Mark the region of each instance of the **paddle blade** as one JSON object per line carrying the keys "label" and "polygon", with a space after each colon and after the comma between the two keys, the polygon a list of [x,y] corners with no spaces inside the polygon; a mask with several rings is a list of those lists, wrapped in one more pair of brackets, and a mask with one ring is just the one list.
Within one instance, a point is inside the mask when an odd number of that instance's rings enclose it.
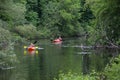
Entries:
{"label": "paddle blade", "polygon": [[39,47],[34,47],[37,49]]}
{"label": "paddle blade", "polygon": [[36,41],[32,44],[36,44],[38,42]]}
{"label": "paddle blade", "polygon": [[27,53],[26,49],[24,52],[24,55],[28,54]]}
{"label": "paddle blade", "polygon": [[24,48],[27,48],[27,46],[24,46]]}
{"label": "paddle blade", "polygon": [[36,51],[36,54],[38,54],[38,51]]}

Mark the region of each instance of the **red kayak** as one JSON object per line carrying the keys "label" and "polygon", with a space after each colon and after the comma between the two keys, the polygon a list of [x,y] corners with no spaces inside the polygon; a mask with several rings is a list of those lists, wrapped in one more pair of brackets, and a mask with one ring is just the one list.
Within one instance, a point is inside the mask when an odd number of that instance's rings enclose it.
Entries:
{"label": "red kayak", "polygon": [[34,47],[28,47],[28,51],[33,51],[37,48]]}
{"label": "red kayak", "polygon": [[63,41],[59,39],[55,39],[55,40],[52,41],[54,42],[59,42]]}
{"label": "red kayak", "polygon": [[60,37],[52,41],[55,42],[61,42],[62,40],[62,38]]}

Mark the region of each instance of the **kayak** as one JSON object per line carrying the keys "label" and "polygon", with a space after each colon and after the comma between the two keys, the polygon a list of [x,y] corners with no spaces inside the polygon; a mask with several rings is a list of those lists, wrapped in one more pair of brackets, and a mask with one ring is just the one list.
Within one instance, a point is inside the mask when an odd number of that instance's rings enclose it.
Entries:
{"label": "kayak", "polygon": [[27,50],[29,51],[33,51],[37,48],[35,47],[28,47]]}
{"label": "kayak", "polygon": [[36,54],[34,53],[38,54],[38,50],[40,50],[44,49],[44,48],[32,46],[24,46],[24,50],[25,48],[24,53],[26,56],[26,53],[32,54]]}
{"label": "kayak", "polygon": [[55,39],[55,40],[52,41],[54,42],[59,42],[63,41],[59,39]]}
{"label": "kayak", "polygon": [[40,50],[40,49],[44,49],[45,48],[38,47],[34,47],[28,46],[30,47],[24,46],[24,50],[25,49],[29,51],[32,51],[37,49]]}
{"label": "kayak", "polygon": [[53,42],[53,44],[62,44],[62,41],[58,41],[60,42]]}

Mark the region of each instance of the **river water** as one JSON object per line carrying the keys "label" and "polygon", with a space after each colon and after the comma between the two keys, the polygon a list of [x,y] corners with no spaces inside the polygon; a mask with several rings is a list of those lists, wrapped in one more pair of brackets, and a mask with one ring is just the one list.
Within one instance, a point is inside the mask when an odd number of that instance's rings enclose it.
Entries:
{"label": "river water", "polygon": [[[15,45],[17,46],[15,48],[15,53],[16,53],[18,58],[20,62],[19,63],[14,69],[10,70],[4,70],[0,71],[0,80],[53,80],[54,78],[58,78],[58,76],[61,72],[66,73],[70,72],[84,74],[88,74],[94,70],[98,72],[103,70],[107,63],[109,62],[110,58],[118,54],[119,53],[118,50],[114,49],[101,49],[103,48],[98,49],[94,49],[82,38],[73,38],[69,39],[65,39],[62,43],[57,43],[55,44],[53,43],[48,40],[40,40],[36,43],[36,47],[37,46],[45,49],[36,50],[36,53],[32,54],[29,53],[22,47],[29,44]],[[80,47],[84,45],[87,47],[82,48]]]}

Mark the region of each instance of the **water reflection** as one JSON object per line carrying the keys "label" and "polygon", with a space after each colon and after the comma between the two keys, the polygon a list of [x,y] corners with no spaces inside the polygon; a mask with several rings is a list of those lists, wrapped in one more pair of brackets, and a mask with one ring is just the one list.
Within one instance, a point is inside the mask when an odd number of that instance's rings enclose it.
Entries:
{"label": "water reflection", "polygon": [[89,54],[82,54],[82,70],[83,74],[88,74],[89,73],[89,69],[90,63]]}
{"label": "water reflection", "polygon": [[[15,50],[16,53],[20,62],[15,69],[11,70],[10,72],[8,71],[1,71],[0,74],[0,80],[53,80],[53,78],[58,77],[60,71],[62,71],[66,73],[69,71],[71,71],[77,73],[89,74],[92,70],[98,71],[102,71],[107,63],[108,63],[111,57],[118,53],[117,50],[113,51],[115,50],[110,51],[105,49],[100,50],[100,49],[93,50],[92,48],[88,50],[89,49],[85,50],[84,48],[84,50],[77,46],[77,48],[76,45],[80,45],[81,47],[81,43],[84,43],[83,39],[74,39],[70,40],[70,39],[58,44],[54,44],[46,40],[42,40],[38,42],[41,42],[35,45],[41,45],[39,46],[45,49],[41,50],[37,50],[38,52],[37,56],[35,50],[34,53],[30,52],[30,53],[22,48],[21,47],[25,44],[21,45],[17,45],[16,49]],[[73,47],[74,45],[75,47]],[[24,51],[24,55],[23,53]]]}
{"label": "water reflection", "polygon": [[27,54],[32,55],[37,55],[38,54],[38,50],[34,50],[30,51],[24,50],[24,55],[29,55]]}

